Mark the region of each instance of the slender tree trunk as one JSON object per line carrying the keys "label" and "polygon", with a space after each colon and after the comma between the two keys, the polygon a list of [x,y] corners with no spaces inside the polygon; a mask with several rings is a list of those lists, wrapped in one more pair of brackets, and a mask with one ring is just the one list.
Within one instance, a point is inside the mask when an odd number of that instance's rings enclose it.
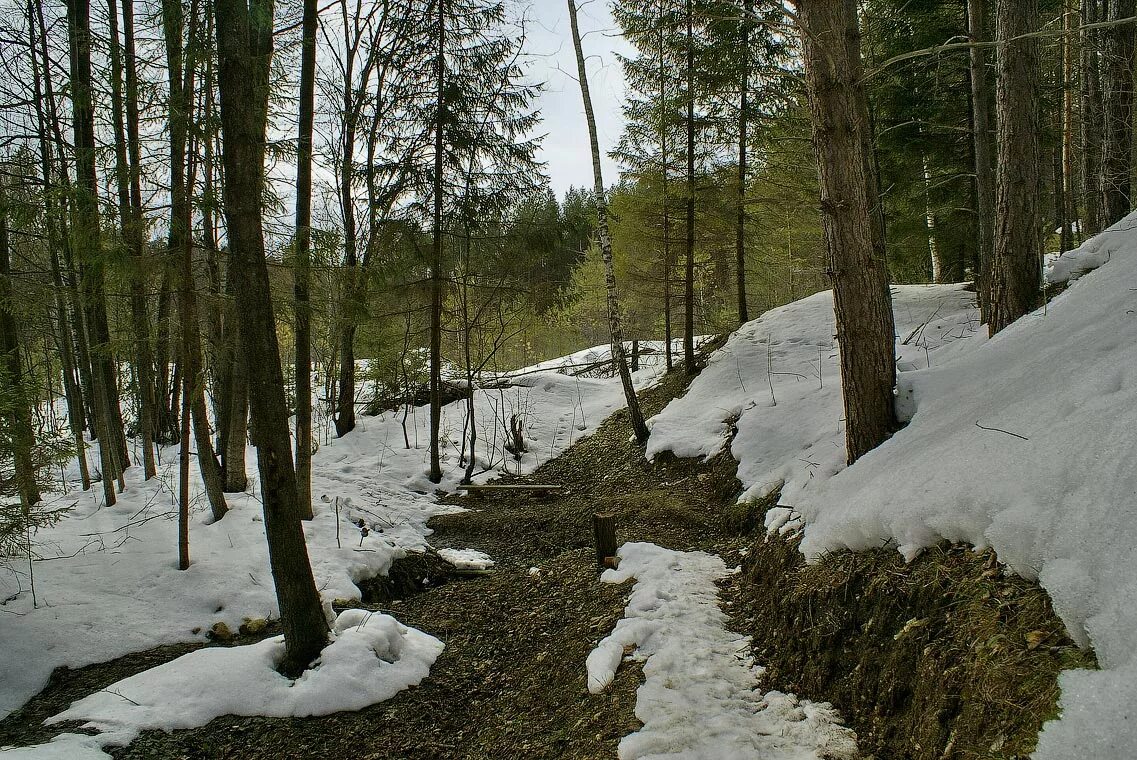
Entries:
{"label": "slender tree trunk", "polygon": [[31,506],[39,502],[41,497],[36,480],[36,470],[33,459],[35,441],[31,405],[25,385],[20,350],[19,332],[15,316],[10,310],[13,288],[11,277],[6,189],[0,183],[0,355],[2,362],[0,369],[0,392],[4,397],[6,410],[10,415],[4,424],[9,436],[16,483],[22,509],[26,516]]}
{"label": "slender tree trunk", "polygon": [[295,309],[296,468],[299,511],[304,519],[312,519],[311,481],[312,433],[311,344],[309,276],[310,259],[312,164],[314,114],[316,38],[318,26],[318,10],[316,0],[304,0],[301,63],[295,223],[295,244],[296,250],[294,283]]}
{"label": "slender tree trunk", "polygon": [[895,382],[894,327],[883,241],[874,209],[877,203],[866,92],[864,88],[856,0],[797,0],[815,148],[820,179],[822,220],[826,244],[828,273],[833,285],[837,337],[839,342],[846,427],[847,459],[851,463],[888,438],[895,428],[893,398]]}
{"label": "slender tree trunk", "polygon": [[[183,378],[183,409],[190,409],[199,468],[214,520],[220,520],[228,510],[224,495],[224,485],[220,467],[214,453],[205,401],[205,374],[202,368],[201,339],[197,313],[189,189],[193,183],[187,180],[186,171],[188,127],[192,122],[194,67],[192,52],[193,30],[190,34],[191,46],[183,45],[184,22],[180,0],[162,0],[163,24],[169,80],[170,187],[171,206],[169,245],[170,252],[182,258],[180,306]],[[198,5],[194,1],[191,5],[191,26],[197,22],[193,17]],[[184,438],[187,422],[182,420],[182,434]]]}
{"label": "slender tree trunk", "polygon": [[443,207],[443,162],[446,71],[445,52],[446,31],[445,26],[446,0],[438,0],[437,17],[436,103],[434,173],[433,184],[433,231],[430,288],[431,296],[430,319],[430,462],[429,479],[436,483],[441,481],[440,438],[442,394],[441,387],[441,323],[443,300],[443,283],[442,279],[443,245],[442,215]]}
{"label": "slender tree trunk", "polygon": [[999,45],[996,106],[998,130],[997,148],[995,257],[991,320],[988,328],[992,335],[1035,308],[1040,297],[1042,239],[1040,117],[1038,109],[1041,65],[1036,39],[1017,39],[1036,31],[1038,22],[1038,0],[997,0],[997,38]]}
{"label": "slender tree trunk", "polygon": [[80,272],[83,310],[89,337],[92,362],[90,397],[94,400],[96,432],[99,442],[104,494],[107,507],[116,502],[113,480],[119,476],[121,462],[118,437],[112,430],[115,419],[121,419],[121,411],[117,416],[111,406],[117,406],[117,391],[105,304],[103,263],[97,193],[98,186],[95,163],[94,121],[91,94],[90,8],[88,0],[67,0],[70,48],[71,82],[76,180],[73,190],[74,208],[72,230],[74,251],[81,261]]}
{"label": "slender tree trunk", "polygon": [[1075,232],[1074,225],[1079,218],[1077,199],[1074,190],[1075,175],[1074,158],[1074,146],[1075,54],[1074,33],[1077,22],[1076,0],[1064,0],[1063,17],[1063,90],[1061,126],[1062,144],[1061,148],[1063,205],[1062,250],[1068,250],[1074,247]]}
{"label": "slender tree trunk", "polygon": [[281,668],[286,675],[297,675],[316,658],[326,642],[328,630],[306,551],[293,462],[283,376],[265,256],[261,201],[264,189],[264,163],[270,66],[273,47],[272,0],[216,0],[224,168],[224,200],[233,265],[230,274],[237,281],[239,323],[250,374],[250,409],[255,430],[266,534],[286,648]]}
{"label": "slender tree trunk", "polygon": [[[986,53],[983,47],[976,45],[969,49],[970,63],[969,67],[971,90],[973,146],[977,212],[976,226],[977,236],[978,266],[976,272],[981,318],[985,324],[990,321],[990,298],[992,277],[994,217],[994,127],[991,116],[991,94],[987,70]],[[980,43],[988,41],[984,0],[967,0],[968,29],[971,42]]]}
{"label": "slender tree trunk", "polygon": [[665,366],[667,373],[673,370],[672,294],[671,290],[673,267],[671,251],[671,237],[669,199],[669,160],[667,86],[665,32],[663,23],[664,11],[663,0],[659,6],[660,17],[658,33],[659,95],[660,112],[658,116],[659,122],[663,242],[663,281]]}
{"label": "slender tree trunk", "polygon": [[684,370],[689,375],[694,375],[697,371],[694,343],[694,320],[695,230],[695,184],[694,61],[693,19],[692,0],[686,0],[686,157],[687,161],[686,184],[686,225],[684,291]]}
{"label": "slender tree trunk", "polygon": [[750,76],[749,72],[750,56],[749,48],[751,19],[753,14],[753,0],[743,0],[743,12],[740,23],[741,49],[741,64],[738,159],[737,213],[736,224],[736,272],[738,315],[739,325],[744,324],[749,321],[746,290],[746,260],[745,239],[746,207],[745,203],[748,167],[747,160],[748,136],[749,86]]}
{"label": "slender tree trunk", "polygon": [[1100,21],[1102,17],[1100,9],[1102,0],[1081,0],[1081,83],[1080,104],[1082,167],[1082,205],[1085,210],[1082,227],[1083,235],[1096,235],[1104,226],[1104,213],[1102,207],[1102,170],[1103,112],[1100,69],[1101,61],[1100,51],[1101,31],[1085,28]]}
{"label": "slender tree trunk", "polygon": [[42,75],[37,50],[37,16],[42,13],[42,8],[28,0],[27,13],[29,36],[29,60],[33,81],[33,95],[40,149],[40,168],[44,191],[44,208],[50,253],[56,321],[59,329],[59,349],[69,426],[73,435],[83,491],[90,490],[91,482],[83,433],[86,419],[83,396],[78,380],[75,363],[72,324],[67,315],[64,293],[65,286],[61,271],[58,251],[65,243],[67,236],[61,212],[57,213],[53,198],[54,184],[52,174],[53,152],[48,133],[48,123],[43,101],[47,79],[46,74]]}
{"label": "slender tree trunk", "polygon": [[[1104,106],[1104,122],[1102,203],[1105,226],[1113,225],[1132,211],[1131,186],[1133,144],[1134,70],[1135,31],[1132,23],[1107,27],[1103,32],[1103,57],[1102,91]],[[1134,17],[1135,0],[1105,0],[1107,6],[1106,21],[1117,22]]]}
{"label": "slender tree trunk", "polygon": [[633,432],[638,442],[645,443],[649,435],[634,388],[625,352],[617,288],[614,272],[612,246],[607,217],[608,210],[603,179],[597,129],[588,84],[585,62],[578,25],[575,0],[567,0],[574,46],[576,54],[578,75],[590,140],[594,182],[594,201],[596,206],[598,223],[597,230],[604,265],[610,335],[611,355],[619,374],[627,403]]}
{"label": "slender tree trunk", "polygon": [[[110,20],[111,86],[115,147],[116,178],[121,236],[132,259],[130,302],[137,374],[139,429],[142,445],[145,478],[149,479],[157,474],[153,445],[153,428],[154,404],[148,322],[145,299],[145,277],[143,266],[145,251],[141,216],[140,155],[133,19],[133,0],[123,0],[123,12],[126,52],[124,62],[119,40],[117,0],[108,0],[108,16]],[[125,105],[121,86],[125,67],[126,99]]]}

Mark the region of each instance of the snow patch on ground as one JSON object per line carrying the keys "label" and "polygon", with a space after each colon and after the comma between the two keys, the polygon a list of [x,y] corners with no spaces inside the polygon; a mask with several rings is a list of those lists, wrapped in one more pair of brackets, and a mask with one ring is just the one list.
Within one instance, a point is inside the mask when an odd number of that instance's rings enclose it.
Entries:
{"label": "snow patch on ground", "polygon": [[464,570],[486,570],[495,566],[495,561],[486,553],[472,549],[462,549],[440,548],[438,554],[457,569]]}
{"label": "snow patch on ground", "polygon": [[332,641],[324,648],[316,665],[292,681],[276,671],[285,651],[281,635],[249,646],[203,648],[118,682],[72,704],[70,708],[48,719],[48,725],[64,721],[85,721],[84,727],[99,730],[99,736],[65,735],[48,744],[0,754],[5,757],[50,757],[59,750],[77,750],[83,755],[104,747],[128,745],[143,730],[154,729],[169,731],[201,726],[222,715],[302,717],[359,709],[390,698],[405,688],[420,684],[443,649],[442,641],[404,625],[388,615],[352,608],[339,614],[332,629]]}
{"label": "snow patch on ground", "polygon": [[855,734],[840,724],[840,718],[830,706],[774,691],[763,694],[756,686],[763,669],[751,660],[749,638],[726,630],[726,615],[719,609],[716,581],[731,573],[719,557],[701,552],[678,552],[647,543],[628,543],[619,548],[619,569],[606,571],[601,580],[614,584],[636,579],[624,616],[587,658],[588,689],[597,694],[609,686],[626,654],[644,663],[645,682],[637,692],[636,716],[645,726],[621,741],[618,756],[623,760],[646,758],[715,758],[719,760],[811,760],[852,758],[856,756]]}

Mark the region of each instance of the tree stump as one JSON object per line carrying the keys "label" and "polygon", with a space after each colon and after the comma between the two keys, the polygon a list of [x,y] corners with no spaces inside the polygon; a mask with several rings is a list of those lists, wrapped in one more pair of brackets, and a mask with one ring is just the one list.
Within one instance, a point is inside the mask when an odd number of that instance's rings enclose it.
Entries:
{"label": "tree stump", "polygon": [[611,513],[594,513],[593,518],[597,563],[604,567],[610,567],[614,565],[613,559],[616,555],[617,545],[615,527],[615,515]]}

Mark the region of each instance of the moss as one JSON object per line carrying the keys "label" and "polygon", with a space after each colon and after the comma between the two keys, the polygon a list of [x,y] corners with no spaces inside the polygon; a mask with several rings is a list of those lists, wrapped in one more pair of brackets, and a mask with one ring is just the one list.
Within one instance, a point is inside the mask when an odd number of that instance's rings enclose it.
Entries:
{"label": "moss", "polygon": [[739,585],[746,631],[755,637],[757,659],[765,665],[768,685],[834,703],[848,717],[859,734],[862,751],[883,758],[934,760],[1028,757],[1043,723],[1057,714],[1058,672],[1069,667],[1096,667],[1092,653],[1079,650],[1067,636],[1044,591],[1034,583],[1003,573],[992,552],[945,544],[930,549],[908,565],[893,548],[831,554],[812,567],[803,564],[796,541],[771,540],[757,544],[749,555]]}

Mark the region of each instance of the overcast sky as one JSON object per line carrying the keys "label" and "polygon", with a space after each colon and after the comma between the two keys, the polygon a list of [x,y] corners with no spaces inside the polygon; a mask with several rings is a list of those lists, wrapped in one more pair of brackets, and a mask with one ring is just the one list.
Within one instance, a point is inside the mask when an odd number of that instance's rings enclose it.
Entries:
{"label": "overcast sky", "polygon": [[[571,186],[592,187],[591,159],[587,129],[578,82],[566,0],[532,0],[526,32],[531,76],[547,84],[538,104],[542,112],[543,122],[541,129],[546,135],[540,156],[546,163],[552,186],[559,197]],[[604,184],[610,184],[618,180],[618,166],[606,157],[621,135],[624,126],[620,109],[625,84],[615,52],[630,53],[632,48],[621,38],[609,11],[607,0],[579,0],[578,13],[601,149],[604,154]]]}

